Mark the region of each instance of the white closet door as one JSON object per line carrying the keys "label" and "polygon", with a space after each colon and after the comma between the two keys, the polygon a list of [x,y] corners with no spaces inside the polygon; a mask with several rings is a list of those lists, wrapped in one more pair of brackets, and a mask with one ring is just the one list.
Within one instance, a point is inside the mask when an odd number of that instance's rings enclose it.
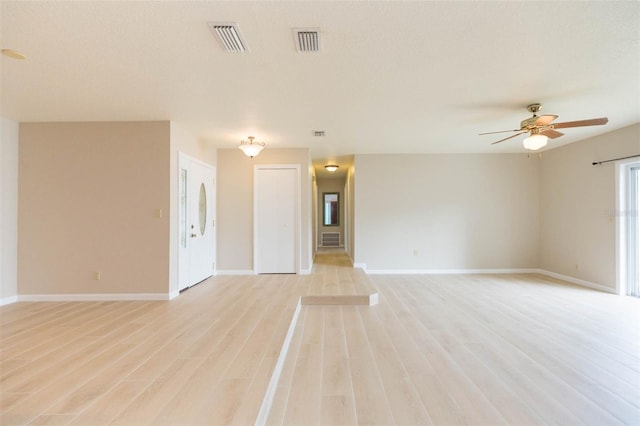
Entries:
{"label": "white closet door", "polygon": [[258,273],[296,273],[297,249],[296,209],[297,195],[297,170],[293,168],[256,168],[255,185],[255,203],[256,248],[255,252]]}

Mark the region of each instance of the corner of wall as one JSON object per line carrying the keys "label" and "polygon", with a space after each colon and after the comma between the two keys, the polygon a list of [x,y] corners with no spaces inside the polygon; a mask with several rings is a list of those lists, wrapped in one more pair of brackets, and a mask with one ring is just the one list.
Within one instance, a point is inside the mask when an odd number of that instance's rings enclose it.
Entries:
{"label": "corner of wall", "polygon": [[3,117],[0,120],[0,135],[1,139],[0,152],[0,280],[0,305],[8,304],[17,301],[18,288],[17,269],[17,221],[18,199],[18,168],[19,124]]}
{"label": "corner of wall", "polygon": [[616,290],[616,223],[605,212],[615,211],[615,162],[594,166],[593,162],[601,161],[638,154],[638,137],[640,133],[640,123],[629,126],[543,152],[540,163],[539,178],[540,195],[539,210],[539,268],[551,276],[607,291]]}

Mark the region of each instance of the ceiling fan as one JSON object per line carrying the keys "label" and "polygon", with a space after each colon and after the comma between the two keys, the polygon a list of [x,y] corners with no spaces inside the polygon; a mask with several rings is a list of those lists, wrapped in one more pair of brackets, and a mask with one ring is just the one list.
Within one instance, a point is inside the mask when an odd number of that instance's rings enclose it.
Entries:
{"label": "ceiling fan", "polygon": [[492,145],[502,142],[526,133],[530,133],[530,136],[526,138],[523,142],[525,148],[531,150],[536,150],[542,148],[547,144],[548,138],[555,139],[565,134],[554,130],[564,128],[603,125],[609,121],[607,117],[559,123],[551,124],[559,116],[555,115],[545,115],[537,116],[537,112],[541,109],[542,105],[538,103],[533,103],[526,108],[534,115],[522,121],[519,129],[501,131],[484,133],[478,135],[484,135],[511,132],[518,132],[518,133],[500,140],[493,142]]}

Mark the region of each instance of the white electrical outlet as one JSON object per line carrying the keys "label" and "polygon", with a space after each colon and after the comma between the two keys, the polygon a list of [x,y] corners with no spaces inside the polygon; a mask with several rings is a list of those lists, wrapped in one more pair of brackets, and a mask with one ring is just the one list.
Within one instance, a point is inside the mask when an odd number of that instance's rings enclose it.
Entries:
{"label": "white electrical outlet", "polygon": [[101,273],[100,271],[96,271],[95,273],[94,271],[94,280],[101,280]]}

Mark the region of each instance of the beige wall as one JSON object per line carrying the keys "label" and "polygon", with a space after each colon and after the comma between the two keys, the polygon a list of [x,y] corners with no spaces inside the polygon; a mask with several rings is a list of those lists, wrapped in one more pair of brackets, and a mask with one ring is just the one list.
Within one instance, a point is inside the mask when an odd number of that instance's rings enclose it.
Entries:
{"label": "beige wall", "polygon": [[[172,154],[177,154],[178,151],[188,155],[213,166],[216,164],[217,154],[217,149],[213,147],[213,144],[207,142],[199,139],[194,135],[188,131],[179,123],[171,121],[170,125],[171,145]],[[177,170],[177,162],[176,167],[171,170]]]}
{"label": "beige wall", "polygon": [[[21,123],[20,129],[19,174],[19,208],[18,291],[20,295],[63,294],[167,294],[169,290],[169,261],[170,147],[170,122],[121,122],[117,123]],[[101,271],[101,280],[94,280],[95,271]],[[164,213],[161,219],[158,214],[160,208]]]}
{"label": "beige wall", "polygon": [[[340,246],[344,245],[345,204],[344,192],[345,178],[334,178],[326,179],[317,179],[318,191],[317,198],[317,208],[316,212],[318,216],[317,239],[316,241],[319,248],[322,244],[321,236],[323,232],[340,232]],[[323,226],[324,217],[323,212],[324,207],[323,200],[323,193],[328,193],[339,193],[339,226]]]}
{"label": "beige wall", "polygon": [[572,277],[615,290],[616,271],[615,248],[615,215],[611,216],[606,213],[615,211],[615,163],[593,166],[592,162],[640,154],[640,123],[625,128],[544,152],[541,160],[540,179],[540,268],[551,272]]}
{"label": "beige wall", "polygon": [[318,211],[318,192],[317,181],[314,169],[310,168],[310,173],[312,180],[311,203],[311,210],[312,214],[311,225],[312,230],[314,230],[312,233],[311,245],[312,249],[312,259],[316,260],[315,257],[317,250],[317,232],[314,231],[318,229],[319,224]]}
{"label": "beige wall", "polygon": [[345,206],[347,211],[345,216],[347,220],[346,232],[347,236],[346,241],[345,250],[353,263],[355,260],[355,231],[356,227],[355,220],[355,213],[356,209],[355,202],[355,167],[351,166],[347,172],[345,188],[346,188],[346,201]]}
{"label": "beige wall", "polygon": [[18,124],[5,118],[1,118],[0,125],[1,140],[0,149],[0,305],[14,301],[17,294],[17,237],[18,185],[18,154],[19,128]]}
{"label": "beige wall", "polygon": [[253,159],[245,156],[239,149],[219,149],[217,156],[217,247],[218,271],[222,273],[248,272],[253,270],[253,180],[254,166],[262,164],[295,164],[300,166],[301,178],[301,271],[310,271],[312,254],[311,245],[312,236],[311,229],[311,193],[312,179],[310,173],[310,157],[307,149],[272,149],[268,147]]}
{"label": "beige wall", "polygon": [[[100,123],[25,123],[21,125],[2,119],[0,232],[2,244],[0,300],[20,295],[55,294],[164,294],[177,289],[177,154],[179,150],[217,167],[218,270],[249,271],[253,269],[253,167],[257,164],[299,164],[301,171],[301,270],[310,270],[314,251],[313,221],[318,209],[313,198],[313,177],[307,149],[266,149],[252,161],[236,149],[215,151],[171,122]],[[615,210],[615,165],[592,166],[590,162],[639,153],[640,125],[636,125],[545,152],[540,160],[514,154],[470,155],[358,155],[341,188],[341,206],[351,205],[341,217],[351,222],[346,250],[356,264],[366,264],[369,270],[508,269],[539,268],[615,289],[615,217],[611,219],[604,213]],[[101,281],[93,280],[95,271],[101,271]],[[328,191],[319,186],[317,196]],[[158,208],[166,213],[159,219]]]}
{"label": "beige wall", "polygon": [[355,165],[358,175],[355,184],[355,264],[366,264],[368,270],[390,270],[507,269],[534,268],[538,267],[538,159],[519,154],[417,155],[355,155]]}
{"label": "beige wall", "polygon": [[310,154],[308,149],[304,149],[304,154],[300,156],[307,159],[306,167],[301,163],[301,192],[307,194],[303,196],[301,211],[307,210],[302,219],[302,226],[301,230],[304,234],[301,240],[304,247],[301,248],[301,256],[304,256],[301,262],[301,273],[311,273],[313,266],[316,251],[314,241],[315,232],[313,223],[314,217],[313,213],[314,205],[313,201],[315,172],[313,166]]}

